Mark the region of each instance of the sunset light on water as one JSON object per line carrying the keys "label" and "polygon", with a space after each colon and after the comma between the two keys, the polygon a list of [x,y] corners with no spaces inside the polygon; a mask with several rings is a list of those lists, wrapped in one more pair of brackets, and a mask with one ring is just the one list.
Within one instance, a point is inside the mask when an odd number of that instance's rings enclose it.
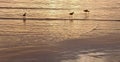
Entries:
{"label": "sunset light on water", "polygon": [[118,0],[109,0],[111,1],[105,0],[0,0],[0,62],[120,62],[120,45],[120,16],[120,12],[119,14],[120,8],[120,1]]}

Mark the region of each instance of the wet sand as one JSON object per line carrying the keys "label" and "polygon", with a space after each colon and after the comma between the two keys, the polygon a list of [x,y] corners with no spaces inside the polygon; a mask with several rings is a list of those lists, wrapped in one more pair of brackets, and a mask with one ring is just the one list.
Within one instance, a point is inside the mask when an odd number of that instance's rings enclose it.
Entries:
{"label": "wet sand", "polygon": [[[56,0],[28,0],[0,0],[0,62],[120,62],[120,33],[120,16],[120,12],[119,14],[120,8],[120,1],[118,0],[109,0],[111,1],[105,0],[95,0],[97,1],[91,0],[68,0]],[[26,15],[27,20],[25,25],[23,22],[23,16],[22,16],[25,12],[27,16]],[[82,10],[84,10],[87,9],[91,12],[87,14]],[[69,14],[70,13],[72,13],[70,12],[75,12],[75,13],[71,18]],[[72,21],[68,20],[71,19]]]}
{"label": "wet sand", "polygon": [[[120,36],[117,34],[111,34],[113,35],[104,36],[95,38],[81,39],[74,39],[62,41],[63,42],[56,43],[56,46],[43,44],[35,45],[31,45],[33,44],[26,46],[13,47],[7,48],[1,48],[0,51],[0,61],[3,62],[22,62],[20,61],[25,62],[80,62],[78,61],[82,62],[86,62],[84,61],[89,62],[95,61],[102,62],[110,62],[114,61],[115,62],[119,62],[120,55],[119,50],[120,52],[120,43],[119,39],[120,41]],[[84,58],[85,56],[85,59],[80,59],[83,58]],[[101,60],[103,61],[98,61]],[[39,36],[38,38],[40,38]],[[95,59],[97,60],[94,60]]]}
{"label": "wet sand", "polygon": [[1,22],[0,25],[1,29],[0,30],[0,62],[95,62],[118,62],[120,61],[119,57],[120,58],[120,35],[119,25],[120,23],[115,21],[96,21],[72,21],[74,22],[68,21],[28,21],[25,27],[21,21],[14,21],[11,23],[8,21],[0,21]]}

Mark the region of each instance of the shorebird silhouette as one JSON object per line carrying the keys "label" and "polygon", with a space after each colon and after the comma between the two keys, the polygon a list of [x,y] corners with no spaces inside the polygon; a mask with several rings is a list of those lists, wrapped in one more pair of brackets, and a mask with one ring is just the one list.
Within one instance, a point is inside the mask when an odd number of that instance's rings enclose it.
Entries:
{"label": "shorebird silhouette", "polygon": [[85,12],[90,12],[87,8],[86,10],[82,10]]}
{"label": "shorebird silhouette", "polygon": [[23,16],[23,22],[25,26],[26,23],[26,13],[24,13]]}
{"label": "shorebird silhouette", "polygon": [[86,12],[85,13],[85,19],[88,19],[89,16],[89,12],[91,12],[87,9],[86,9],[82,11]]}
{"label": "shorebird silhouette", "polygon": [[69,12],[69,15],[73,15],[74,13],[75,12],[71,12],[70,14]]}
{"label": "shorebird silhouette", "polygon": [[23,16],[26,16],[26,13],[24,13]]}
{"label": "shorebird silhouette", "polygon": [[70,17],[70,21],[73,21],[72,18],[73,20],[73,16],[74,12],[70,12],[72,13],[69,13]]}

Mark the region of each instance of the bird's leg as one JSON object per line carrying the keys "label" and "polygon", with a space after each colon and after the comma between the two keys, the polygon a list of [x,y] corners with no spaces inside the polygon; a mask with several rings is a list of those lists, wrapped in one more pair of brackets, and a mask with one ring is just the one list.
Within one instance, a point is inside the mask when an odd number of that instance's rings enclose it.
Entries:
{"label": "bird's leg", "polygon": [[70,15],[70,19],[69,17],[70,21],[73,21],[73,15]]}
{"label": "bird's leg", "polygon": [[85,12],[85,16],[84,19],[88,19],[89,15],[89,12]]}
{"label": "bird's leg", "polygon": [[26,24],[26,16],[23,16],[23,22],[25,26]]}

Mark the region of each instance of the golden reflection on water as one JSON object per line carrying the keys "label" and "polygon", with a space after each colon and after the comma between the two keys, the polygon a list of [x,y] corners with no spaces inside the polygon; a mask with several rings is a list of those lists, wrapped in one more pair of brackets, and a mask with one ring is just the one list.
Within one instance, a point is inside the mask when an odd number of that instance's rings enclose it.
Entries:
{"label": "golden reflection on water", "polygon": [[71,60],[72,59],[68,60],[64,60],[60,62],[106,62],[105,59],[106,58],[97,58],[86,55],[81,55],[77,58],[79,59],[75,59]]}
{"label": "golden reflection on water", "polygon": [[[120,2],[118,1],[109,1],[105,0],[99,1],[100,0],[95,1],[91,0],[68,0],[70,1],[66,0],[31,0],[33,1],[27,0],[19,0],[21,1],[15,0],[10,0],[12,1],[6,0],[9,2],[7,3],[4,2],[6,1],[0,2],[1,3],[0,6],[3,7],[24,7],[28,8],[26,7],[39,8],[60,8],[69,9],[67,10],[62,10],[64,9],[58,10],[50,10],[52,9],[45,10],[41,9],[43,10],[39,9],[26,9],[28,10],[16,9],[13,10],[9,9],[10,10],[2,9],[0,11],[0,17],[21,17],[20,15],[24,13],[26,11],[28,15],[26,16],[28,17],[43,18],[55,17],[56,18],[67,18],[69,17],[69,13],[74,11],[75,13],[73,18],[82,18],[82,19],[84,18],[84,14],[83,10],[88,9],[90,10],[90,18],[94,19],[94,18],[109,19],[107,18],[112,19],[119,19],[119,15],[120,15],[118,11],[119,11],[119,5],[116,4]],[[112,3],[113,2],[115,3]]]}
{"label": "golden reflection on water", "polygon": [[120,60],[117,58],[120,58],[119,56],[113,54],[109,56],[110,55],[106,56],[103,56],[107,53],[101,53],[97,52],[99,53],[94,53],[82,54],[78,55],[78,58],[77,59],[63,60],[60,62],[119,62]]}
{"label": "golden reflection on water", "polygon": [[[115,33],[116,33],[120,32],[120,31],[115,29],[119,29],[120,22],[116,22],[106,21],[108,22],[102,21],[98,22],[94,21],[90,21],[86,20],[85,21],[81,20],[77,21],[62,21],[64,20],[50,21],[46,20],[42,21],[36,21],[32,20],[32,21],[27,20],[27,22],[26,26],[23,25],[22,20],[4,20],[6,21],[1,20],[0,23],[0,43],[1,47],[13,47],[20,46],[23,44],[27,46],[29,44],[32,46],[37,44],[37,45],[41,46],[41,42],[45,42],[45,44],[52,44],[52,42],[60,42],[64,40],[73,39],[79,38],[78,39],[85,37],[85,38],[94,36],[96,37],[101,35],[105,36],[104,35]],[[9,3],[2,2],[0,5],[2,6],[15,7],[28,7],[47,8],[66,8],[71,10],[54,10],[48,9],[50,10],[32,9],[23,10],[21,9],[0,9],[0,17],[10,17],[17,18],[15,17],[22,18],[21,14],[22,15],[25,12],[27,12],[27,17],[30,18],[52,18],[50,17],[59,18],[69,18],[69,13],[74,11],[75,13],[73,17],[74,18],[84,19],[85,18],[83,10],[86,9],[90,9],[90,18],[93,19],[97,18],[106,19],[118,19],[120,18],[118,12],[119,14],[119,5],[116,5],[117,2],[113,3],[112,0],[111,1],[105,0],[99,0],[95,1],[91,0],[52,0],[31,0],[33,1],[27,0],[7,0]],[[96,53],[84,54],[77,55],[77,59],[63,60],[61,61],[64,62],[120,62],[119,57],[116,58],[116,56],[97,56]],[[12,52],[8,52],[9,55]],[[99,29],[97,30],[93,31],[95,30],[93,29]],[[47,58],[47,59],[51,57],[51,56]],[[113,8],[115,9],[112,9]],[[24,42],[21,42],[22,41]]]}
{"label": "golden reflection on water", "polygon": [[[27,21],[27,23],[25,27],[22,23],[22,20],[21,22],[19,21],[11,21],[13,22],[8,21],[8,23],[3,21],[1,21],[0,26],[2,29],[0,29],[1,32],[2,30],[1,34],[14,34],[12,35],[17,34],[22,34],[23,32],[23,34],[27,33],[25,34],[30,33],[27,35],[31,34],[36,35],[36,34],[41,35],[44,37],[45,36],[51,36],[51,38],[55,39],[55,37],[59,39],[58,41],[68,39],[80,38],[82,34],[83,35],[86,34],[90,32],[95,28],[96,28],[97,24],[97,23],[93,21],[88,21],[90,22],[86,21],[87,22],[83,21],[72,21],[74,22],[70,21],[63,21],[60,20],[56,21]],[[5,28],[2,28],[3,27]]]}

